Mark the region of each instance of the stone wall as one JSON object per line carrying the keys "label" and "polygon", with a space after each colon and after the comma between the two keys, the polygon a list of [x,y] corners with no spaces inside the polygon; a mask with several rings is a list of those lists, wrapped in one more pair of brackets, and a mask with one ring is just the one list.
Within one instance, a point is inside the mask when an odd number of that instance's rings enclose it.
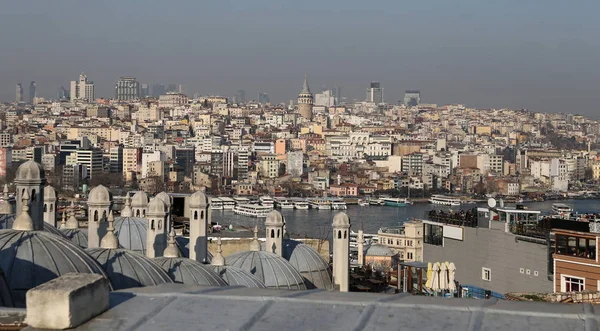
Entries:
{"label": "stone wall", "polygon": [[[236,252],[245,251],[249,250],[250,243],[254,239],[250,238],[221,238],[222,242],[222,246],[223,254],[226,257]],[[297,241],[300,241],[312,247],[319,252],[321,256],[326,260],[324,261],[329,261],[329,255],[330,253],[329,249],[330,245],[328,240],[322,241],[319,239],[297,239]],[[209,251],[215,256],[217,249],[217,240],[213,240],[209,242],[208,247]],[[264,242],[264,239],[258,241]],[[319,245],[320,241],[322,243]]]}
{"label": "stone wall", "polygon": [[546,302],[569,303],[587,303],[600,304],[600,292],[592,291],[583,291],[581,292],[569,292],[547,293],[530,293],[526,292],[516,293],[507,293],[506,296],[507,300],[518,301],[542,301]]}

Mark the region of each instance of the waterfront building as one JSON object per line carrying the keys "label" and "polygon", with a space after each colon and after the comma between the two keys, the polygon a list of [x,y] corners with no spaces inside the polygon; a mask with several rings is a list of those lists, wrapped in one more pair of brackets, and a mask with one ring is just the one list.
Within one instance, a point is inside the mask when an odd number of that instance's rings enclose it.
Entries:
{"label": "waterfront building", "polygon": [[418,220],[405,221],[401,227],[384,227],[379,229],[378,234],[379,244],[387,246],[398,255],[399,260],[407,262],[419,262],[423,261],[423,222]]}

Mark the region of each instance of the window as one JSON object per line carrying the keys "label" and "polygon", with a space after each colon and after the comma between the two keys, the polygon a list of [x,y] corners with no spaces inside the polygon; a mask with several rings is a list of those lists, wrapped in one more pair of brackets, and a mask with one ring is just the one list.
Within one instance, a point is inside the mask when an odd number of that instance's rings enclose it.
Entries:
{"label": "window", "polygon": [[585,289],[585,279],[576,277],[568,276],[564,276],[564,274],[561,278],[561,291],[564,292],[577,292],[584,291]]}
{"label": "window", "polygon": [[482,279],[486,281],[491,281],[491,269],[483,267],[482,270]]}
{"label": "window", "polygon": [[441,226],[429,224],[424,224],[424,229],[423,240],[425,244],[429,244],[438,246],[442,246],[443,244],[443,227]]}
{"label": "window", "polygon": [[408,260],[412,260],[413,258],[413,253],[411,252],[407,252],[407,258]]}
{"label": "window", "polygon": [[561,235],[556,235],[556,243],[555,254],[566,255],[582,258],[591,259],[596,260],[596,238],[588,238],[571,236]]}

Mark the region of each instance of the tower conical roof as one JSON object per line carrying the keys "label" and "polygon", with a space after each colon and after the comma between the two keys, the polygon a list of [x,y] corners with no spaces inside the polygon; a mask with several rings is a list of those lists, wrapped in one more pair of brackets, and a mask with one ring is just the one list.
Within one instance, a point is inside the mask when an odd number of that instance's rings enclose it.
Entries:
{"label": "tower conical roof", "polygon": [[311,92],[308,84],[306,75],[305,75],[302,91],[301,93],[304,94],[310,94]]}

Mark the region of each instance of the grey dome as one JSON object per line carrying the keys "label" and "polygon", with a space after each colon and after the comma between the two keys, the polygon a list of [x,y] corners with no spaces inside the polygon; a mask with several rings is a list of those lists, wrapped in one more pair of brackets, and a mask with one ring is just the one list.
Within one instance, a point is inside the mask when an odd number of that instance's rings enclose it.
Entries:
{"label": "grey dome", "polygon": [[119,246],[126,249],[145,255],[146,254],[147,228],[148,224],[146,218],[130,217],[115,217],[114,225],[115,233],[118,238]]}
{"label": "grey dome", "polygon": [[142,191],[137,191],[134,195],[132,199],[131,206],[135,208],[143,208],[147,207],[149,202],[148,197],[146,193]]}
{"label": "grey dome", "polygon": [[273,253],[264,251],[246,251],[232,254],[226,258],[226,265],[238,267],[251,273],[265,284],[268,288],[306,290],[307,289],[302,276],[287,260]]}
{"label": "grey dome", "polygon": [[383,256],[387,257],[388,256],[392,256],[396,255],[389,247],[381,244],[372,244],[367,250],[365,255],[368,256]]}
{"label": "grey dome", "polygon": [[158,193],[155,197],[160,199],[164,202],[167,207],[170,207],[172,203],[171,204],[171,199],[169,195],[167,193],[163,191],[163,192]]}
{"label": "grey dome", "polygon": [[19,166],[16,172],[15,181],[35,181],[39,182],[40,180],[45,179],[45,174],[42,165],[36,162],[32,161],[27,161]]}
{"label": "grey dome", "polygon": [[109,204],[112,200],[112,193],[106,187],[102,185],[98,185],[91,190],[88,195],[88,204]]}
{"label": "grey dome", "polygon": [[55,201],[57,197],[57,195],[55,189],[51,186],[49,185],[44,187],[44,201]]}
{"label": "grey dome", "polygon": [[147,215],[164,215],[168,213],[167,205],[166,205],[162,199],[155,197],[156,198],[152,198],[148,204],[148,208]]}
{"label": "grey dome", "polygon": [[283,226],[284,220],[283,216],[279,211],[275,210],[274,210],[270,212],[269,212],[267,216],[266,215],[265,224],[267,226],[272,226],[279,227]]}
{"label": "grey dome", "polygon": [[12,298],[11,292],[3,272],[0,269],[0,307],[8,307],[13,308],[14,304]]}
{"label": "grey dome", "polygon": [[60,229],[61,233],[68,239],[73,243],[84,249],[88,247],[88,233],[87,228],[76,228],[74,229]]}
{"label": "grey dome", "polygon": [[189,203],[190,208],[196,208],[203,207],[208,205],[208,201],[206,195],[199,191],[194,192],[189,198]]}
{"label": "grey dome", "polygon": [[252,288],[266,288],[266,285],[260,280],[249,272],[238,267],[230,266],[217,266],[213,265],[209,267],[211,267],[220,277],[226,281],[228,285],[233,286],[242,286]]}
{"label": "grey dome", "polygon": [[339,226],[346,227],[350,226],[350,220],[348,216],[345,212],[340,212],[336,214],[333,219],[333,226]]}
{"label": "grey dome", "polygon": [[32,231],[4,230],[0,233],[0,268],[4,273],[16,307],[25,307],[25,293],[30,289],[67,273],[93,273],[106,276],[100,265],[82,249],[69,241],[43,231]]}
{"label": "grey dome", "polygon": [[176,283],[180,283],[194,285],[221,286],[227,286],[227,283],[215,272],[208,266],[203,265],[199,262],[185,258],[158,257],[153,259],[156,263],[164,269],[174,281]]}
{"label": "grey dome", "polygon": [[160,284],[173,282],[169,276],[163,269],[150,259],[140,254],[121,248],[114,249],[96,248],[86,250],[92,257],[96,259],[106,273],[115,290],[119,290],[136,287],[153,286]]}
{"label": "grey dome", "polygon": [[[174,239],[176,240],[176,244],[180,251],[183,258],[184,257],[189,258],[189,237],[186,237],[178,236]],[[212,262],[213,254],[209,251],[207,251],[207,255],[208,261],[206,262],[210,263]]]}
{"label": "grey dome", "polygon": [[[13,224],[16,217],[16,215],[14,214],[9,214],[1,215],[0,213],[0,230],[10,230],[13,228]],[[63,238],[63,239],[67,239],[67,237],[58,229],[49,223],[43,222],[43,231],[46,232],[56,235]]]}
{"label": "grey dome", "polygon": [[289,261],[292,266],[305,278],[305,283],[308,289],[318,288],[323,289],[330,289],[333,287],[332,282],[332,273],[329,265],[325,260],[315,249],[308,245],[298,241],[292,240],[284,240],[283,245],[282,256]]}

